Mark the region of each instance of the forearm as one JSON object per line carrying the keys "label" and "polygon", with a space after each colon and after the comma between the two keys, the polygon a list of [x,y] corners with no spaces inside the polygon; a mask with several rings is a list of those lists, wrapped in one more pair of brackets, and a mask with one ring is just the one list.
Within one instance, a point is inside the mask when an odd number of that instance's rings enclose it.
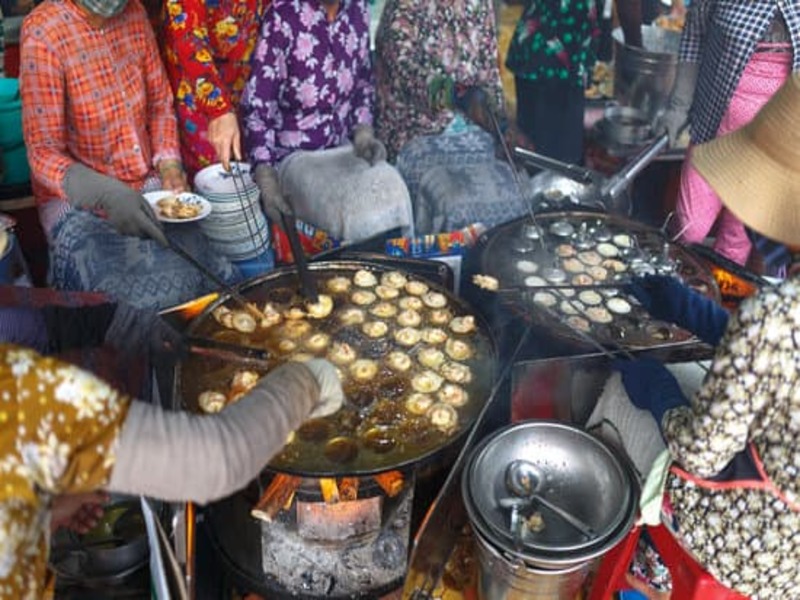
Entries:
{"label": "forearm", "polygon": [[[180,150],[172,90],[167,77],[165,68],[161,59],[155,38],[151,32],[151,36],[145,68],[148,108],[150,119],[149,123],[150,141],[153,151],[153,167],[157,169],[160,162],[167,160],[180,160]],[[147,26],[147,31],[151,31]]]}
{"label": "forearm", "polygon": [[146,495],[170,501],[193,501],[204,503],[226,496],[246,485],[283,446],[289,434],[301,424],[318,400],[319,388],[304,366],[298,363],[287,365],[270,375],[270,385],[260,395],[249,395],[217,415],[203,416],[179,412],[166,412],[156,407],[137,402],[132,405],[120,435],[119,448],[109,487],[110,491]]}
{"label": "forearm", "polygon": [[360,66],[357,76],[356,88],[354,93],[353,104],[349,117],[349,133],[352,134],[357,126],[373,124],[375,88],[370,68],[368,64]]}
{"label": "forearm", "polygon": [[642,47],[642,35],[641,31],[642,19],[642,5],[641,0],[617,0],[617,11],[620,24],[626,45],[637,47]]}
{"label": "forearm", "polygon": [[32,176],[39,184],[59,197],[64,197],[63,182],[68,168],[75,163],[66,146],[66,122],[64,108],[66,104],[63,73],[60,61],[48,47],[42,43],[28,38],[27,28],[23,27],[21,46],[20,75],[20,86],[22,102],[22,121],[24,137]]}

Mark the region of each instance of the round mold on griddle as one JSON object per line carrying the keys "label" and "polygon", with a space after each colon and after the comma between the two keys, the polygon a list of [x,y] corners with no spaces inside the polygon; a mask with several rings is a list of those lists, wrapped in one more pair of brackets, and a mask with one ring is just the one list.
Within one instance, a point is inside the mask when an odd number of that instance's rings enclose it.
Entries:
{"label": "round mold on griddle", "polygon": [[534,243],[530,239],[522,238],[515,238],[512,244],[512,248],[514,252],[521,254],[527,254],[533,252],[535,248]]}
{"label": "round mold on griddle", "polygon": [[523,226],[523,236],[528,239],[537,241],[541,239],[542,233],[540,228],[536,225],[532,223],[528,223]]}
{"label": "round mold on griddle", "polygon": [[597,243],[603,243],[610,242],[612,238],[612,233],[605,225],[600,225],[593,231],[592,236]]}
{"label": "round mold on griddle", "polygon": [[549,267],[542,270],[541,274],[546,280],[552,283],[557,284],[563,283],[567,280],[567,276],[566,272],[561,269],[552,267]]}
{"label": "round mold on griddle", "polygon": [[575,233],[575,229],[573,225],[566,221],[565,220],[556,221],[551,224],[549,229],[550,233],[556,236],[563,238],[567,238],[571,236]]}
{"label": "round mold on griddle", "polygon": [[547,286],[547,281],[542,277],[536,275],[532,275],[525,278],[524,281],[525,286],[530,287],[543,287]]}

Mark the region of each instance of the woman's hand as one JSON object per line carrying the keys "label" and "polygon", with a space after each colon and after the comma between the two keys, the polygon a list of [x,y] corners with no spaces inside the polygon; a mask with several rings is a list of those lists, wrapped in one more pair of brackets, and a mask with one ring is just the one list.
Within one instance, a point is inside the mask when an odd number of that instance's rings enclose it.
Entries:
{"label": "woman's hand", "polygon": [[226,171],[230,170],[231,157],[238,161],[242,161],[241,152],[240,131],[237,118],[234,113],[230,112],[213,119],[209,123],[207,136],[209,141],[216,151],[217,157]]}
{"label": "woman's hand", "polygon": [[180,161],[174,160],[164,160],[159,163],[158,168],[159,175],[163,189],[178,193],[189,191],[187,176]]}
{"label": "woman's hand", "polygon": [[53,499],[51,510],[51,531],[55,531],[61,527],[65,527],[81,534],[85,534],[95,526],[103,514],[103,506],[108,500],[108,495],[103,492],[92,492],[90,493],[65,495],[57,496]]}

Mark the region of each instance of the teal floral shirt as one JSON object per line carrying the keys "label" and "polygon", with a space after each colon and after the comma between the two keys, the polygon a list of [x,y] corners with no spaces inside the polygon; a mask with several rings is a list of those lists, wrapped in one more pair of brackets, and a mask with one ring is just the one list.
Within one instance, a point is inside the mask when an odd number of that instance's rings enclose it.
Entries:
{"label": "teal floral shirt", "polygon": [[597,34],[595,0],[530,0],[517,24],[509,48],[506,65],[517,77],[534,80],[558,80],[569,81],[584,87],[590,65],[594,62],[593,40]]}

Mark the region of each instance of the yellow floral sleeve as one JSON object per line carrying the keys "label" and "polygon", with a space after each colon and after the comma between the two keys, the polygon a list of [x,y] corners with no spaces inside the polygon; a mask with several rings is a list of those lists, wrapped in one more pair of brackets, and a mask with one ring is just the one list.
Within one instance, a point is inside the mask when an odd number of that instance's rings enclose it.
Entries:
{"label": "yellow floral sleeve", "polygon": [[33,351],[0,343],[0,598],[38,598],[44,581],[46,555],[45,544],[46,513],[51,495],[84,492],[102,488],[108,481],[114,461],[116,441],[130,401],[90,373],[55,359],[43,357]]}

